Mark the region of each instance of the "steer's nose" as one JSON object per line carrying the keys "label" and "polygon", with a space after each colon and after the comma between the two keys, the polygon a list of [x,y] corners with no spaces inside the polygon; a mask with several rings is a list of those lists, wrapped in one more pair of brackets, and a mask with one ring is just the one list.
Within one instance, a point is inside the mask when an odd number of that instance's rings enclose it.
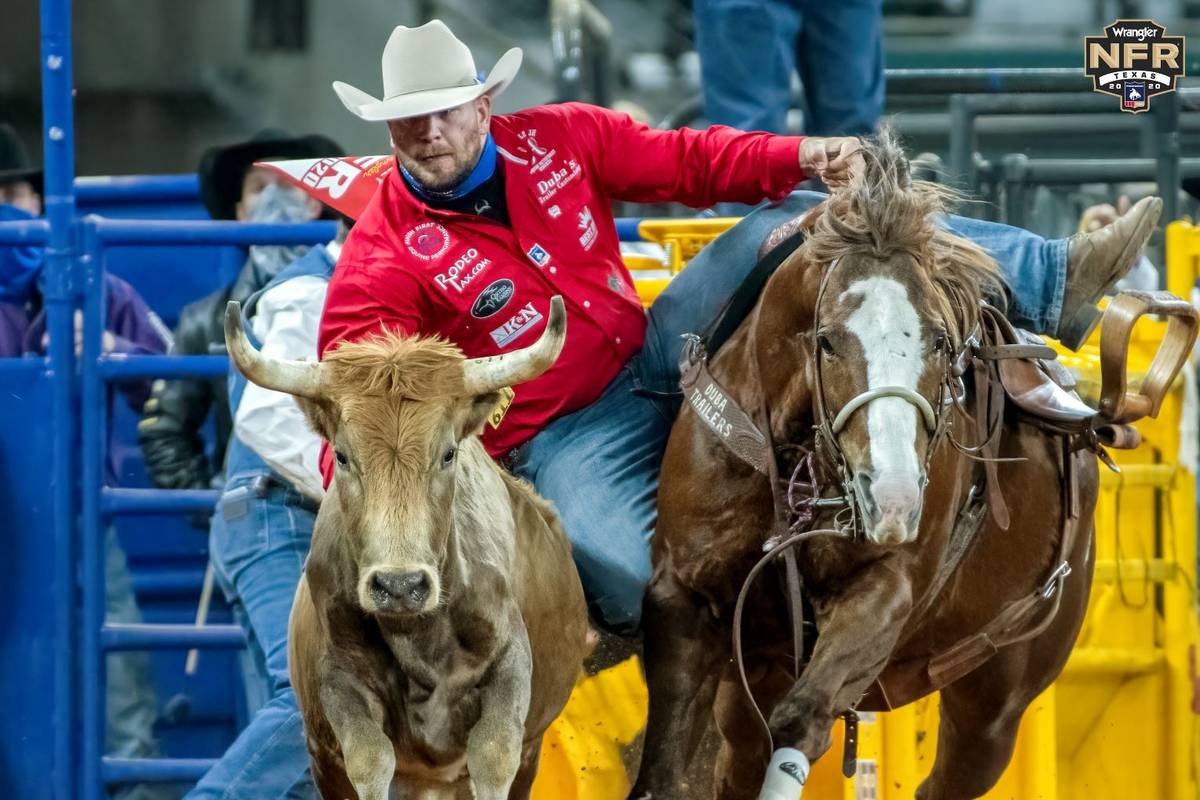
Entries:
{"label": "steer's nose", "polygon": [[376,571],[371,578],[370,589],[378,606],[382,609],[398,607],[406,611],[417,612],[423,610],[430,594],[431,582],[428,573],[422,570],[411,572]]}

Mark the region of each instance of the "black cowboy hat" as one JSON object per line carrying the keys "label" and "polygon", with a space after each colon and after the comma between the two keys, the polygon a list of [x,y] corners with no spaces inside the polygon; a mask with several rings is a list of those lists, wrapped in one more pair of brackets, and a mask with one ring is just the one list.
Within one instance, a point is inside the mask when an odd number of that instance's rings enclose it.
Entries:
{"label": "black cowboy hat", "polygon": [[0,186],[22,181],[30,182],[39,195],[43,193],[43,168],[34,165],[23,142],[13,127],[6,123],[0,123]]}
{"label": "black cowboy hat", "polygon": [[236,210],[246,173],[255,161],[332,157],[345,155],[343,148],[331,139],[320,135],[290,137],[278,130],[264,130],[254,135],[250,140],[232,145],[209,148],[203,155],[198,168],[201,198],[212,219],[236,219]]}

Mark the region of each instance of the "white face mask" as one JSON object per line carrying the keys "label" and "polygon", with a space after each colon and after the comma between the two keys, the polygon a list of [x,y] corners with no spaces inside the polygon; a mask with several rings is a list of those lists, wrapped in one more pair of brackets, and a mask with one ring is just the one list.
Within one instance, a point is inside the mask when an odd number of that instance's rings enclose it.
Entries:
{"label": "white face mask", "polygon": [[311,221],[313,216],[308,196],[299,189],[273,182],[246,200],[247,222],[272,223],[295,223]]}
{"label": "white face mask", "polygon": [[[298,189],[277,184],[270,184],[247,200],[247,222],[258,223],[300,223],[312,221],[313,217],[308,197]],[[250,245],[247,266],[254,271],[254,287],[259,288],[308,251],[310,246]]]}

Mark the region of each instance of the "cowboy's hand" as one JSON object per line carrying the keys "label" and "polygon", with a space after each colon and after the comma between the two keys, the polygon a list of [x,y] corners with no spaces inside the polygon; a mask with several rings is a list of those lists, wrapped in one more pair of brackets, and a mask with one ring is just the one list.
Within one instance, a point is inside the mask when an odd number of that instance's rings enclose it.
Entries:
{"label": "cowboy's hand", "polygon": [[838,188],[849,184],[855,176],[861,174],[863,166],[861,150],[861,141],[856,137],[805,137],[801,142],[799,150],[800,165],[808,175],[819,177],[831,188]]}

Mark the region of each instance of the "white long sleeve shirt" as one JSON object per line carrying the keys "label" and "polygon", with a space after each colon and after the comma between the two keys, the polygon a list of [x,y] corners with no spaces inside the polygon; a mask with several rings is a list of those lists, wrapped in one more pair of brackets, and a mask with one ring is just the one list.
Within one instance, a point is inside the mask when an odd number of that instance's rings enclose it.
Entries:
{"label": "white long sleeve shirt", "polygon": [[[318,464],[321,439],[310,428],[293,396],[248,383],[235,414],[235,434],[281,476],[291,482],[296,489],[320,502],[324,492]],[[282,282],[268,290],[260,297],[250,326],[261,344],[261,352],[270,358],[316,361],[318,331],[328,286],[326,279],[316,276],[303,276]]]}

